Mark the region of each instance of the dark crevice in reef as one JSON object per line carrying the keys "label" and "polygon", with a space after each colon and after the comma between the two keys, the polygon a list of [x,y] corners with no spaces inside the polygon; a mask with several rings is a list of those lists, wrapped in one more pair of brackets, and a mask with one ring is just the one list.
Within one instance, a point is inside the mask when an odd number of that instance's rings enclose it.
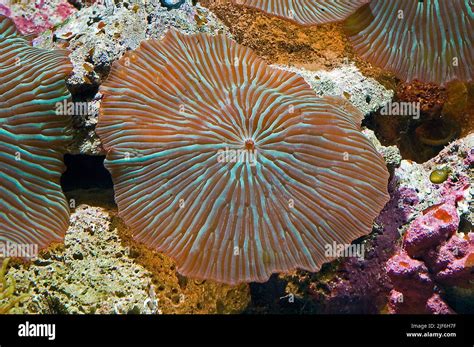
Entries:
{"label": "dark crevice in reef", "polygon": [[[245,314],[313,314],[319,312],[319,308],[314,300],[307,295],[301,295],[301,293],[288,293],[286,289],[289,282],[290,277],[282,277],[277,274],[273,274],[267,282],[261,283],[249,283],[251,301],[243,312]],[[322,268],[326,268],[328,264],[324,264]]]}
{"label": "dark crevice in reef", "polygon": [[[86,83],[82,84],[78,84],[68,83],[67,85],[68,89],[73,96],[73,101],[78,101],[89,100],[93,99],[98,92],[99,88],[99,80],[93,80],[90,84]],[[104,67],[97,64],[96,68],[96,72],[101,74],[105,78],[107,77],[111,67]]]}
{"label": "dark crevice in reef", "polygon": [[426,162],[434,157],[451,142],[465,136],[471,132],[474,127],[473,117],[474,103],[474,83],[450,82],[444,87],[429,83],[424,83],[417,81],[409,83],[400,84],[396,87],[394,99],[385,107],[366,117],[363,125],[374,131],[376,136],[384,146],[396,145],[400,149],[400,153],[403,159],[409,159],[419,163]]}
{"label": "dark crevice in reef", "polygon": [[84,6],[84,4],[79,0],[68,0],[69,3],[74,6],[77,10],[81,10]]}
{"label": "dark crevice in reef", "polygon": [[79,189],[109,189],[113,188],[113,184],[110,173],[107,170],[104,165],[105,156],[72,155],[66,154],[64,157],[64,161],[67,168],[61,178],[61,183],[62,189],[66,192]]}
{"label": "dark crevice in reef", "polygon": [[447,145],[451,142],[459,138],[460,131],[459,126],[456,122],[438,115],[432,116],[422,112],[418,119],[414,119],[404,116],[382,116],[379,111],[367,116],[363,123],[364,126],[374,131],[381,144],[385,146],[397,146],[403,159],[413,160],[418,163],[423,163],[435,157]]}

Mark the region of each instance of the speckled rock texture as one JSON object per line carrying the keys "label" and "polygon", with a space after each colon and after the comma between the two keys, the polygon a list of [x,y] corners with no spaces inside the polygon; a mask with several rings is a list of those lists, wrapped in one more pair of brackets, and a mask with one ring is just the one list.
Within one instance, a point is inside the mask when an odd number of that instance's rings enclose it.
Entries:
{"label": "speckled rock texture", "polygon": [[66,313],[70,314],[155,313],[159,312],[158,304],[150,306],[151,288],[150,273],[131,259],[126,248],[121,245],[116,228],[110,228],[111,217],[104,209],[80,204],[71,216],[69,228],[66,235],[64,245],[46,251],[29,265],[16,265],[10,268],[8,274],[17,281],[17,294],[28,293],[29,299],[24,301],[12,313]]}
{"label": "speckled rock texture", "polygon": [[399,149],[395,146],[383,146],[377,138],[375,134],[372,130],[366,128],[362,128],[362,133],[370,140],[377,150],[384,158],[390,173],[394,172],[395,168],[399,167],[402,159]]}
{"label": "speckled rock texture", "polygon": [[275,67],[288,71],[294,72],[302,76],[318,95],[323,96],[327,95],[332,96],[338,96],[346,99],[365,115],[375,111],[387,103],[392,100],[394,92],[387,89],[373,78],[365,77],[354,64],[346,64],[329,71],[322,70],[316,71],[312,71],[300,68],[288,67],[277,65]]}
{"label": "speckled rock texture", "polygon": [[[26,294],[27,298],[12,313],[242,313],[474,313],[474,236],[473,232],[474,212],[474,134],[452,142],[434,158],[424,163],[403,160],[396,146],[384,147],[377,137],[384,133],[379,127],[376,133],[364,127],[363,132],[385,159],[391,174],[389,189],[391,198],[376,220],[371,234],[353,242],[364,247],[365,258],[343,257],[324,265],[318,273],[298,271],[288,274],[274,274],[268,282],[234,287],[186,278],[178,274],[172,260],[134,241],[130,231],[117,216],[116,206],[111,202],[103,203],[104,191],[91,198],[91,191],[77,193],[78,206],[73,206],[69,230],[64,244],[50,248],[29,265],[13,260],[7,275],[17,281],[17,296]],[[44,48],[68,49],[75,69],[67,82],[75,103],[85,103],[87,112],[72,114],[76,138],[68,151],[73,154],[100,155],[104,153],[95,131],[101,99],[98,88],[107,77],[113,63],[127,51],[136,49],[142,41],[151,38],[159,39],[171,28],[190,34],[198,32],[225,34],[250,47],[276,67],[300,74],[319,95],[342,96],[364,114],[370,115],[393,98],[396,84],[391,78],[377,81],[367,76],[385,76],[371,70],[350,53],[339,23],[303,29],[252,10],[206,0],[219,18],[204,7],[189,0],[173,9],[165,8],[159,0],[70,0],[36,0],[0,6],[0,12],[13,18],[23,33],[36,37],[32,44]],[[426,94],[419,94],[417,83],[397,91],[398,100],[422,101],[422,108],[437,109],[427,101],[442,99],[437,88],[430,88]],[[437,169],[449,169],[448,179],[440,184],[430,182],[430,173]],[[378,117],[381,123],[386,122],[386,129],[397,139],[402,131],[389,122],[389,117]],[[459,113],[457,99],[452,99],[450,113]],[[464,93],[467,99],[473,91]]]}
{"label": "speckled rock texture", "polygon": [[177,272],[176,265],[169,257],[150,249],[146,246],[133,240],[131,231],[119,217],[114,217],[112,223],[118,227],[120,237],[130,250],[130,255],[134,258],[135,262],[142,265],[151,272],[152,283],[160,303],[163,314],[228,314],[245,312],[250,303],[251,298],[248,284],[243,284],[232,286],[210,281],[184,277]]}
{"label": "speckled rock texture", "polygon": [[0,1],[0,14],[10,17],[13,19],[17,27],[22,34],[35,36],[63,23],[67,18],[78,10],[66,0],[42,0],[28,1],[24,0],[20,1],[4,1]]}

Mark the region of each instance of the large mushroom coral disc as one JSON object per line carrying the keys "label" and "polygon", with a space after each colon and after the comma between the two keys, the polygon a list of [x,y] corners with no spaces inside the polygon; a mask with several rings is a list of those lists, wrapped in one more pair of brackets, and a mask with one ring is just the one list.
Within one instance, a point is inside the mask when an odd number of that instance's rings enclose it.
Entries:
{"label": "large mushroom coral disc", "polygon": [[299,268],[315,271],[326,261],[325,246],[334,242],[346,244],[370,231],[373,220],[387,201],[386,187],[388,175],[383,159],[359,130],[360,114],[348,114],[339,99],[319,98],[304,80],[295,74],[269,67],[249,49],[223,36],[209,36],[202,34],[188,36],[172,31],[161,41],[151,40],[143,42],[140,48],[127,54],[115,64],[108,79],[100,89],[104,95],[97,131],[107,151],[106,165],[112,174],[120,215],[132,229],[137,239],[169,255],[176,260],[180,272],[191,277],[211,279],[231,284],[267,280],[271,273]]}
{"label": "large mushroom coral disc", "polygon": [[344,20],[361,6],[371,0],[231,0],[236,4],[254,8],[261,10],[267,13],[284,19],[289,20],[301,25],[314,25]]}
{"label": "large mushroom coral disc", "polygon": [[10,34],[3,36],[1,33],[15,33],[14,28],[7,28],[13,24],[0,16],[0,206],[0,241],[37,245],[39,249],[54,241],[61,240],[68,226],[68,206],[59,184],[60,177],[63,170],[62,156],[70,136],[67,132],[69,122],[68,117],[56,114],[56,103],[61,102],[69,97],[65,81],[66,76],[71,72],[72,66],[64,52],[41,50],[33,47],[22,37]]}
{"label": "large mushroom coral disc", "polygon": [[383,0],[372,0],[369,5],[363,7],[347,20],[346,27],[351,40],[357,52],[365,59],[378,66],[392,71],[407,82],[416,79],[425,82],[431,82],[442,84],[455,80],[469,81],[473,79],[474,69],[474,51],[473,47],[474,37],[474,6],[470,0],[426,0],[422,1],[408,0],[389,1]]}

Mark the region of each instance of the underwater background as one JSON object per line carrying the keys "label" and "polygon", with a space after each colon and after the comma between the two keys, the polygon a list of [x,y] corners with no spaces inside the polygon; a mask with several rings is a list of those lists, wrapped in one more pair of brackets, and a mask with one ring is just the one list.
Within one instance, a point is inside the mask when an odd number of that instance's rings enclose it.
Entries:
{"label": "underwater background", "polygon": [[[152,0],[58,0],[44,1],[0,0],[0,150],[1,154],[0,219],[0,313],[53,314],[193,314],[282,313],[445,314],[474,312],[474,234],[473,230],[474,100],[473,68],[474,6],[469,0],[393,0],[234,0],[230,1]],[[31,245],[28,255],[19,245]]]}

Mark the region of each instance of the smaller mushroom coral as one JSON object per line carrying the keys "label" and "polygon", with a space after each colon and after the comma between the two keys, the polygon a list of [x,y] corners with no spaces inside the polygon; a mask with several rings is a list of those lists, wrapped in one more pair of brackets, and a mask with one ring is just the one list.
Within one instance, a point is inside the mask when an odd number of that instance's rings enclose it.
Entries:
{"label": "smaller mushroom coral", "polygon": [[60,241],[68,227],[69,215],[68,205],[60,187],[59,180],[64,167],[62,160],[66,145],[71,137],[68,132],[70,120],[67,116],[56,113],[56,104],[65,100],[70,96],[66,87],[65,78],[72,70],[72,66],[64,51],[49,51],[35,48],[17,32],[12,21],[0,15],[0,161],[2,168],[0,172],[0,241],[34,245],[41,249],[53,241]]}
{"label": "smaller mushroom coral", "polygon": [[367,3],[370,0],[231,0],[236,4],[254,8],[261,10],[267,13],[296,23],[302,25],[314,25],[344,20],[361,6]]}
{"label": "smaller mushroom coral", "polygon": [[390,1],[384,0],[371,0],[370,4],[362,7],[346,21],[347,31],[356,51],[365,59],[378,66],[392,71],[401,78],[409,82],[416,79],[425,82],[433,82],[443,85],[453,80],[472,81],[474,74],[474,51],[473,47],[474,37],[474,6],[470,0],[427,0],[423,1],[405,0]]}

